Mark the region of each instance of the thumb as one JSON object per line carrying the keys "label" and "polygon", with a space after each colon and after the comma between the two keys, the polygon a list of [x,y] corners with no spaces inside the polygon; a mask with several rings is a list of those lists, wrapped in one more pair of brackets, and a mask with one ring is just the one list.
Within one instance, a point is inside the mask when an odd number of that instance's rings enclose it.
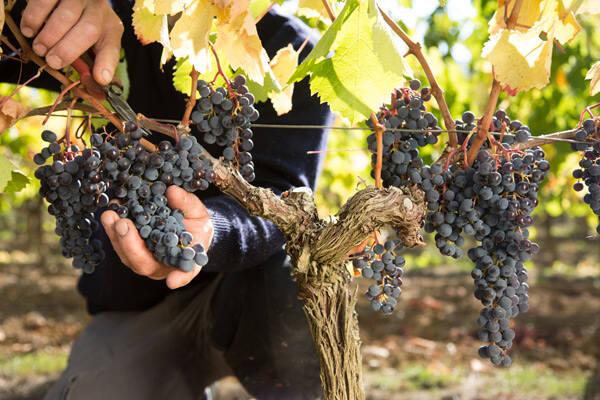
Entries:
{"label": "thumb", "polygon": [[186,219],[200,219],[210,217],[207,209],[197,196],[177,186],[173,185],[167,189],[166,194],[169,205],[172,209],[178,209],[182,211]]}

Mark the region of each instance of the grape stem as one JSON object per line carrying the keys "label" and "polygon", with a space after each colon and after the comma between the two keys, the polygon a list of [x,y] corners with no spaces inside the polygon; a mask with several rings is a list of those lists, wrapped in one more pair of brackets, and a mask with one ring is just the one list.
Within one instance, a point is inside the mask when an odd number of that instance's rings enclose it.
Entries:
{"label": "grape stem", "polygon": [[[471,165],[475,159],[481,147],[487,138],[487,136],[492,119],[497,103],[501,87],[499,80],[498,82],[494,77],[487,105],[476,136],[469,150],[468,157],[468,164]],[[511,30],[515,28],[517,24],[519,14],[523,0],[514,0],[515,2],[509,18],[507,22],[507,29]]]}
{"label": "grape stem", "polygon": [[209,40],[208,42],[209,46],[213,54],[214,55],[218,70],[213,81],[214,84],[214,82],[219,75],[223,78],[227,87],[230,98],[234,98],[235,96],[230,84],[229,80],[223,71],[220,62],[219,58],[217,54],[216,50],[213,45]]}
{"label": "grape stem", "polygon": [[[46,124],[48,120],[51,116],[59,102],[60,102],[66,93],[76,86],[80,84],[80,80],[76,80],[78,81],[74,82],[63,89],[51,107],[47,113],[47,114],[42,123],[42,125]],[[69,119],[70,117],[70,113],[73,108],[72,108],[75,103],[71,101],[69,106],[67,109],[69,113]]]}
{"label": "grape stem", "polygon": [[190,76],[192,80],[191,85],[190,97],[187,102],[185,111],[182,119],[179,127],[188,127],[189,123],[189,119],[194,107],[196,103],[197,85],[198,81],[199,73],[193,66],[191,71]]}
{"label": "grape stem", "polygon": [[375,169],[375,180],[377,188],[382,188],[381,175],[382,166],[383,150],[383,146],[382,139],[384,128],[379,122],[374,112],[371,112],[371,119],[374,125],[373,128],[375,131],[377,143],[377,155]]}
{"label": "grape stem", "polygon": [[424,71],[431,87],[431,92],[437,103],[441,112],[444,121],[445,127],[449,132],[449,147],[458,147],[458,139],[455,130],[456,126],[445,99],[443,91],[439,85],[427,61],[422,52],[420,43],[412,41],[405,31],[395,22],[378,6],[379,12],[381,13],[384,20],[399,37],[408,45],[409,49],[407,54],[411,54],[416,57]]}
{"label": "grape stem", "polygon": [[0,103],[0,109],[4,106],[6,102],[14,96],[20,89],[28,84],[40,76],[42,71],[45,68],[41,67],[40,67],[35,75],[30,78],[25,82],[24,83],[17,86],[10,95],[4,98]]}
{"label": "grape stem", "polygon": [[323,5],[332,23],[333,22],[334,22],[336,18],[336,17],[331,6],[328,1],[329,0],[322,0]]}

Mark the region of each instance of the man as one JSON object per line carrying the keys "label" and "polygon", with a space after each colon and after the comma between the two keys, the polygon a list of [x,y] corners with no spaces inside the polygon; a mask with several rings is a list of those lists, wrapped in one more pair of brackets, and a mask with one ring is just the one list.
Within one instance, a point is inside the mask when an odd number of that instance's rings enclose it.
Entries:
{"label": "man", "polygon": [[[45,399],[200,399],[206,386],[223,376],[234,373],[249,392],[260,399],[310,399],[320,395],[318,361],[282,246],[283,236],[272,223],[248,215],[234,200],[212,188],[196,196],[177,188],[169,188],[170,206],[184,210],[187,228],[208,248],[209,264],[186,274],[158,263],[152,258],[131,222],[107,211],[101,215],[102,230],[95,234],[105,243],[107,257],[94,273],[80,277],[78,288],[86,300],[92,320],[74,344],[67,369],[47,394]],[[134,110],[154,118],[177,119],[183,114],[185,98],[174,90],[171,82],[172,62],[167,65],[163,74],[158,68],[161,50],[158,44],[143,46],[136,40],[131,23],[132,3],[125,0],[113,1],[112,8],[106,0],[29,0],[19,22],[23,34],[32,39],[33,50],[53,68],[63,68],[91,47],[95,54],[93,76],[101,84],[109,84],[117,65],[121,44],[124,49],[131,84],[129,102]],[[292,187],[308,186],[314,189],[323,156],[307,156],[305,151],[325,148],[327,137],[323,130],[254,130],[255,185],[268,187],[279,193]],[[292,111],[278,118],[270,103],[259,104],[260,124],[331,124],[331,113],[310,92],[306,78],[295,86]],[[290,42],[297,49],[309,34],[309,29],[298,20],[284,15],[275,7],[257,24],[259,35],[270,57]],[[0,72],[4,80],[17,80],[19,67],[2,62]],[[45,76],[36,81],[41,87],[56,87],[56,83]],[[300,56],[306,56],[314,44],[313,39]],[[30,75],[36,69],[28,63],[24,71]],[[211,154],[220,154],[214,146],[206,145]],[[19,19],[20,10],[14,9],[13,15]]]}

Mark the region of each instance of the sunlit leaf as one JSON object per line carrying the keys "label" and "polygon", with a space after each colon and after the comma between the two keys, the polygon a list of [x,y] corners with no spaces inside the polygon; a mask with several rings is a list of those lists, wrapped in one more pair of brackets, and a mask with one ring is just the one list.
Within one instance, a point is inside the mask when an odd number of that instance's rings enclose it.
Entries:
{"label": "sunlit leaf", "polygon": [[517,31],[502,30],[491,38],[484,46],[482,57],[486,59],[492,64],[495,77],[507,91],[521,91],[533,88],[543,88],[549,81],[552,50],[553,46],[551,32],[546,40],[540,39],[540,27],[525,32]]}
{"label": "sunlit leaf", "polygon": [[590,85],[590,95],[595,95],[600,92],[600,62],[596,62],[589,70],[586,75],[585,79],[591,80]]}
{"label": "sunlit leaf", "polygon": [[396,35],[391,32],[372,2],[354,0],[348,2],[320,41],[290,79],[291,82],[300,79],[307,74],[311,75],[311,92],[319,94],[320,98],[352,123],[365,119],[384,102],[388,100],[393,89],[403,83],[406,76],[413,74],[402,56],[409,50]]}
{"label": "sunlit leaf", "polygon": [[133,8],[132,23],[135,33],[142,44],[146,44],[158,41],[160,41],[161,35],[161,29],[166,16],[162,15],[155,15],[147,8],[143,6],[143,0],[137,0]]}
{"label": "sunlit leaf", "polygon": [[298,14],[310,18],[323,17],[328,19],[329,17],[325,8],[322,0],[300,0],[298,7]]}
{"label": "sunlit leaf", "polygon": [[299,53],[299,52],[294,49],[291,43],[287,47],[280,49],[270,63],[271,68],[277,80],[283,88],[280,92],[271,94],[270,99],[277,114],[281,115],[291,110],[292,106],[292,97],[294,88],[294,84],[287,84],[288,79],[289,79],[297,66]]}
{"label": "sunlit leaf", "polygon": [[223,51],[233,69],[241,68],[245,71],[249,78],[261,84],[263,83],[265,73],[268,68],[269,59],[267,54],[263,47],[257,32],[253,17],[249,11],[249,0],[237,0],[222,8],[218,6],[217,34],[216,47]]}
{"label": "sunlit leaf", "polygon": [[189,7],[184,11],[173,27],[169,35],[171,50],[176,58],[181,58],[188,57],[190,63],[201,73],[209,71],[211,67],[211,52],[208,45],[208,38],[217,9],[209,0],[197,0]]}

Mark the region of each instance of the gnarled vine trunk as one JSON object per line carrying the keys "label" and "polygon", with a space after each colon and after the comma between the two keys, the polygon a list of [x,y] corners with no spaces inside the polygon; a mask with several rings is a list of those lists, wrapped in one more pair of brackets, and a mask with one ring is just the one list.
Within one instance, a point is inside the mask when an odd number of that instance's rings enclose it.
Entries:
{"label": "gnarled vine trunk", "polygon": [[243,180],[237,171],[217,161],[214,165],[217,178],[216,183],[222,192],[230,195],[243,205],[250,214],[262,217],[275,223],[287,238],[286,249],[292,260],[292,272],[297,281],[300,296],[320,361],[323,394],[326,400],[361,400],[365,398],[362,377],[362,365],[358,322],[355,308],[357,291],[351,287],[351,276],[345,266],[346,256],[351,249],[373,232],[388,224],[395,228],[404,244],[411,247],[422,244],[420,229],[426,210],[423,192],[416,187],[400,189],[393,187],[384,189],[367,187],[353,195],[341,208],[337,215],[324,219],[319,218],[312,193],[308,188],[298,188],[280,197],[267,189],[255,187]]}

